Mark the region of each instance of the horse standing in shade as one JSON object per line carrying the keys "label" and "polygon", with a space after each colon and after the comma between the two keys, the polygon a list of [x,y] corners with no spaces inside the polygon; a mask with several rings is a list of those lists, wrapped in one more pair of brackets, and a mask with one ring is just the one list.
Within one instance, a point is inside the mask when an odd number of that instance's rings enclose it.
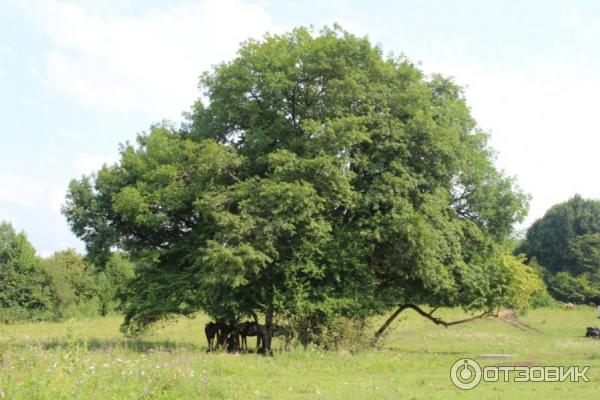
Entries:
{"label": "horse standing in shade", "polygon": [[266,334],[266,330],[264,326],[254,322],[247,321],[238,325],[238,330],[241,337],[241,349],[248,352],[247,337],[251,336],[257,336],[257,344],[256,349],[258,350],[261,346],[261,342],[263,341]]}
{"label": "horse standing in shade", "polygon": [[[210,322],[205,325],[205,334],[207,339],[208,345],[207,352],[213,351],[216,347],[223,347],[227,338],[228,330],[229,332],[228,325],[222,322]],[[216,338],[216,344],[214,343]]]}
{"label": "horse standing in shade", "polygon": [[[213,351],[216,348],[225,349],[229,352],[240,350],[248,352],[247,337],[257,336],[257,341],[256,350],[260,353],[266,351],[265,346],[265,339],[267,335],[266,325],[262,325],[255,321],[254,322],[248,321],[238,324],[232,321],[229,323],[218,322],[210,322],[205,325],[205,332],[208,344],[207,352]],[[280,325],[272,324],[272,337],[283,337],[284,341],[283,350],[289,350],[289,343],[293,336],[293,332],[289,327]]]}
{"label": "horse standing in shade", "polygon": [[286,326],[278,325],[274,324],[272,327],[272,335],[273,337],[277,337],[279,336],[284,338],[284,343],[283,348],[285,351],[289,351],[289,344],[291,340],[293,337],[293,330],[290,328]]}
{"label": "horse standing in shade", "polygon": [[[283,337],[284,339],[283,350],[288,351],[290,342],[293,337],[293,332],[290,327],[281,325],[273,324],[271,328],[272,330],[272,338],[277,337]],[[259,332],[261,332],[261,342],[262,344],[257,352],[260,353],[267,353],[266,342],[267,330],[265,325],[258,325]]]}

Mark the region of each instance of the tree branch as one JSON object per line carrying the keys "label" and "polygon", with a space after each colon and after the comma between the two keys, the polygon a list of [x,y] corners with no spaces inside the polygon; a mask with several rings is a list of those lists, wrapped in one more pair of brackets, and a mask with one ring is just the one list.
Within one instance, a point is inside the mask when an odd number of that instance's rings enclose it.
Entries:
{"label": "tree branch", "polygon": [[474,316],[467,318],[459,320],[447,322],[439,318],[432,316],[433,312],[438,308],[435,308],[429,313],[426,312],[419,307],[413,304],[406,304],[404,308],[409,308],[414,310],[422,316],[432,321],[437,325],[441,325],[445,327],[456,325],[487,317],[494,315],[490,312],[485,312],[479,315]]}
{"label": "tree branch", "polygon": [[430,320],[436,324],[446,327],[461,324],[488,317],[498,317],[498,315],[488,311],[478,315],[459,320],[447,322],[432,315],[439,307],[435,307],[428,313],[423,310],[419,307],[413,304],[401,304],[376,332],[371,342],[372,345],[374,345],[393,321],[396,319],[399,314],[408,308],[413,309],[422,316]]}
{"label": "tree branch", "polygon": [[378,330],[375,334],[372,340],[372,344],[375,344],[379,338],[393,321],[406,307],[402,305],[398,307],[398,308],[384,323]]}

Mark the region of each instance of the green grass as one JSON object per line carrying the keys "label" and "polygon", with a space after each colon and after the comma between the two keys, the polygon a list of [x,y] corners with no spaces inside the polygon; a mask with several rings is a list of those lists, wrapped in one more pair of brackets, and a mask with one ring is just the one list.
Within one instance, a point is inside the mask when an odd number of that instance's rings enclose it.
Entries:
{"label": "green grass", "polygon": [[[439,327],[408,310],[392,325],[378,348],[351,354],[346,351],[326,352],[297,349],[271,357],[207,353],[203,329],[204,319],[183,319],[160,328],[136,341],[124,340],[118,330],[121,319],[117,317],[75,320],[59,323],[34,323],[0,326],[0,398],[13,399],[197,399],[436,399],[534,399],[595,398],[600,389],[600,341],[582,338],[586,326],[599,325],[594,309],[582,306],[570,311],[549,308],[532,311],[519,318],[543,332],[522,331],[495,319],[477,321],[448,328]],[[477,359],[479,355],[491,353],[511,354],[510,360],[479,360],[482,365],[524,363],[536,365],[590,365],[589,383],[482,383],[472,391],[462,391],[454,387],[449,378],[449,371],[455,360],[465,357]],[[440,315],[448,319],[460,318],[463,314],[457,310],[443,310]]]}

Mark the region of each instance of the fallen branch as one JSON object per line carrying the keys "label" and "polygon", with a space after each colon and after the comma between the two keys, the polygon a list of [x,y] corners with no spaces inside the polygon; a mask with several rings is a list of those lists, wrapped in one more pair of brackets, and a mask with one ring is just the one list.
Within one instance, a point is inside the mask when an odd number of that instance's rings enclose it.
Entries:
{"label": "fallen branch", "polygon": [[436,309],[434,309],[429,313],[427,313],[417,306],[412,304],[408,304],[405,308],[410,308],[414,310],[422,316],[430,320],[436,324],[446,327],[460,324],[470,322],[474,320],[480,319],[491,316],[496,316],[490,312],[485,312],[479,315],[474,316],[464,319],[447,322],[441,319],[442,318],[433,317],[432,314]]}
{"label": "fallen branch", "polygon": [[428,319],[437,325],[440,325],[446,327],[461,324],[488,317],[497,317],[497,313],[485,312],[479,315],[459,320],[447,322],[439,318],[433,316],[433,313],[437,310],[437,306],[428,313],[416,305],[412,304],[401,304],[398,308],[384,323],[375,334],[371,342],[374,345],[393,321],[395,320],[400,313],[409,308],[414,310],[422,316]]}
{"label": "fallen branch", "polygon": [[496,313],[496,316],[498,319],[512,326],[525,331],[534,331],[538,333],[542,333],[542,331],[527,324],[521,321],[517,318],[515,310],[504,310],[506,311]]}

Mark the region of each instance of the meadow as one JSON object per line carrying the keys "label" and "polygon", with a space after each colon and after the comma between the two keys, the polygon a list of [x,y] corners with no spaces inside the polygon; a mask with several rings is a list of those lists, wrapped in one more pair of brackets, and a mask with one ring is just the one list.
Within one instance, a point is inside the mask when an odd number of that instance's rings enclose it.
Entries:
{"label": "meadow", "polygon": [[[120,316],[71,320],[59,323],[28,323],[0,326],[0,398],[11,399],[241,399],[523,399],[595,398],[600,389],[600,340],[583,338],[586,326],[599,325],[593,307],[579,306],[572,310],[545,308],[530,311],[518,318],[541,332],[521,330],[494,318],[446,328],[437,326],[408,310],[394,323],[376,348],[353,352],[343,348],[335,352],[295,347],[290,352],[277,352],[273,357],[245,354],[207,353],[203,329],[206,318],[181,319],[157,328],[137,340],[125,340],[118,330],[121,320]],[[591,366],[587,375],[591,382],[535,383],[482,383],[473,390],[462,391],[452,385],[449,374],[452,363],[463,357],[473,358],[483,365],[522,365]],[[439,310],[440,316],[449,320],[463,317],[461,310]],[[510,354],[508,359],[481,359],[481,354]],[[381,321],[373,320],[372,332]],[[281,343],[276,341],[274,348],[279,350]]]}

